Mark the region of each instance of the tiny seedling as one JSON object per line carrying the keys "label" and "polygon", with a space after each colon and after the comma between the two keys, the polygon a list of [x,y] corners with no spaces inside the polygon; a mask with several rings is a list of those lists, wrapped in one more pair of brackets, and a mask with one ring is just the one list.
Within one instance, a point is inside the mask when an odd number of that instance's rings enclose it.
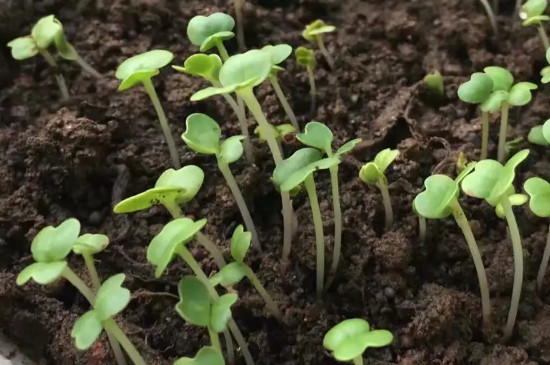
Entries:
{"label": "tiny seedling", "polygon": [[423,81],[425,85],[432,93],[443,96],[444,94],[444,81],[443,77],[439,71],[436,70],[431,73],[426,75],[423,80]]}
{"label": "tiny seedling", "polygon": [[522,5],[520,10],[519,15],[523,22],[523,26],[536,26],[538,30],[545,52],[550,48],[550,43],[548,37],[544,28],[544,23],[550,20],[550,17],[544,14],[548,5],[547,0],[528,0]]}
{"label": "tiny seedling", "polygon": [[[281,125],[271,126],[272,131],[275,138],[280,148],[282,151],[282,147],[281,143],[285,137],[285,136],[290,135],[296,132],[296,130],[293,125],[289,124],[283,124]],[[259,126],[255,128],[254,132],[259,138],[262,142],[267,142],[266,137],[262,131],[262,130]]]}
{"label": "tiny seedling", "polygon": [[283,92],[278,81],[278,72],[285,70],[279,65],[291,55],[292,51],[292,47],[286,44],[274,45],[276,46],[268,45],[263,47],[262,50],[270,54],[272,64],[272,68],[268,78],[278,98],[278,99],[291,123],[297,132],[300,130],[295,114]]}
{"label": "tiny seedling", "polygon": [[237,294],[233,293],[226,294],[214,299],[211,297],[207,287],[202,281],[195,277],[191,276],[185,276],[178,284],[179,301],[176,305],[176,310],[181,317],[186,321],[196,326],[203,327],[207,327],[212,347],[221,353],[221,347],[218,334],[227,330],[227,322],[232,318],[231,307],[238,299]]}
{"label": "tiny seedling", "polygon": [[225,287],[233,286],[240,282],[245,277],[247,277],[264,301],[269,309],[278,320],[282,322],[283,318],[279,309],[275,302],[266,290],[259,279],[250,267],[244,263],[244,259],[250,247],[251,237],[250,232],[244,231],[243,225],[239,225],[235,230],[231,239],[231,256],[235,260],[224,267],[215,275],[210,279],[213,285],[220,284]]}
{"label": "tiny seedling", "polygon": [[229,15],[221,12],[217,12],[207,16],[195,16],[189,21],[187,29],[187,35],[192,44],[199,47],[201,52],[205,52],[216,46],[220,55],[224,61],[230,57],[223,43],[223,41],[233,38],[235,35],[232,31],[235,25],[235,20]]}
{"label": "tiny seedling", "polygon": [[442,219],[452,215],[462,231],[473,259],[480,287],[482,307],[482,313],[484,328],[488,329],[490,325],[491,306],[490,301],[489,287],[481,255],[467,218],[458,200],[459,194],[459,184],[473,169],[476,163],[472,163],[467,166],[465,170],[454,180],[445,175],[433,175],[427,178],[424,183],[426,189],[415,198],[413,204],[414,210],[419,216],[430,219]]}
{"label": "tiny seedling", "polygon": [[[541,70],[540,74],[542,78],[541,77],[541,82],[544,84],[546,84],[550,82],[550,66],[546,66]],[[546,52],[546,60],[549,65],[550,63],[550,47]]]}
{"label": "tiny seedling", "polygon": [[316,109],[316,87],[314,74],[314,70],[316,66],[316,61],[314,51],[305,47],[298,47],[295,51],[295,56],[298,64],[306,69],[310,86],[310,114],[313,115]]}
{"label": "tiny seedling", "polygon": [[[306,125],[304,133],[297,135],[297,139],[307,146],[315,148],[326,154],[329,158],[332,157],[340,158],[345,154],[349,153],[362,139],[354,139],[344,144],[337,150],[333,152],[332,145],[334,137],[330,129],[322,123],[316,122],[311,122]],[[333,276],[337,269],[340,257],[342,232],[342,215],[340,203],[339,192],[338,163],[329,168],[331,180],[335,230],[334,233],[334,243],[333,256],[331,266],[329,273],[329,281]]]}
{"label": "tiny seedling", "polygon": [[[488,0],[480,0],[480,2],[484,8],[486,12],[490,22],[492,28],[496,38],[497,36],[498,38],[498,28],[496,19],[495,14],[493,11],[493,9],[489,3]],[[496,2],[493,0],[493,4],[494,3]],[[495,10],[496,12],[496,7]]]}
{"label": "tiny seedling", "polygon": [[372,330],[368,322],[359,318],[345,320],[336,325],[325,334],[323,341],[323,347],[332,352],[333,357],[340,362],[353,362],[354,365],[363,365],[363,353],[370,347],[375,348],[384,347],[390,345],[393,340],[393,334],[386,330]]}
{"label": "tiny seedling", "polygon": [[510,308],[506,325],[504,331],[504,340],[506,341],[511,337],[514,327],[518,310],[523,278],[523,253],[520,234],[514,213],[512,209],[512,205],[510,197],[515,194],[513,184],[515,176],[515,169],[521,162],[527,158],[530,150],[522,150],[517,153],[504,165],[494,160],[482,160],[476,164],[473,172],[464,178],[461,185],[464,193],[470,196],[486,200],[491,205],[497,207],[499,204],[506,218],[513,249],[514,261],[514,278],[512,295]]}
{"label": "tiny seedling", "polygon": [[316,292],[319,297],[322,293],[324,286],[325,245],[324,238],[322,217],[318,201],[313,172],[323,169],[328,169],[341,162],[337,156],[322,158],[322,152],[314,148],[304,148],[297,151],[287,159],[277,165],[273,173],[273,182],[281,191],[288,192],[303,183],[307,191],[311,207],[316,239]]}
{"label": "tiny seedling", "polygon": [[173,365],[226,365],[222,355],[220,351],[213,347],[204,347],[199,350],[194,358],[183,357],[175,361]]}
{"label": "tiny seedling", "polygon": [[[527,180],[524,185],[524,189],[530,197],[529,206],[532,212],[539,217],[550,217],[550,184],[546,181],[538,177],[534,177]],[[549,231],[541,263],[539,269],[537,277],[537,287],[539,291],[541,291],[544,278],[550,257],[550,233]]]}
{"label": "tiny seedling", "polygon": [[174,168],[179,169],[181,166],[172,134],[170,130],[169,124],[155,89],[151,80],[153,76],[159,75],[159,69],[169,64],[173,58],[173,54],[165,50],[152,50],[129,58],[122,62],[118,67],[115,75],[117,79],[122,80],[118,90],[121,91],[126,90],[140,83],[143,85],[153,104],[159,120],[161,128],[168,146]]}
{"label": "tiny seedling", "polygon": [[389,229],[393,224],[393,211],[390,197],[387,184],[387,179],[385,175],[385,171],[389,166],[399,155],[399,150],[392,150],[388,148],[381,151],[376,155],[374,160],[364,165],[359,172],[360,179],[365,183],[371,185],[376,185],[381,191],[385,212],[385,230]]}
{"label": "tiny seedling", "polygon": [[530,131],[528,135],[528,142],[539,145],[548,146],[550,145],[550,119],[547,119],[544,124],[533,127]]}
{"label": "tiny seedling", "polygon": [[322,20],[316,20],[305,27],[302,33],[303,38],[310,42],[316,43],[328,64],[331,69],[335,68],[334,67],[334,63],[332,58],[325,46],[323,38],[324,34],[334,32],[336,28],[332,25],[328,25]]}
{"label": "tiny seedling", "polygon": [[233,175],[229,166],[232,163],[236,162],[243,154],[242,136],[233,136],[221,142],[221,129],[215,120],[204,114],[198,113],[194,113],[189,116],[186,121],[186,131],[182,134],[182,138],[188,147],[196,152],[216,156],[219,169],[224,177],[236,201],[247,229],[251,232],[253,241],[256,248],[261,249],[256,229],[251,215],[245,200]]}

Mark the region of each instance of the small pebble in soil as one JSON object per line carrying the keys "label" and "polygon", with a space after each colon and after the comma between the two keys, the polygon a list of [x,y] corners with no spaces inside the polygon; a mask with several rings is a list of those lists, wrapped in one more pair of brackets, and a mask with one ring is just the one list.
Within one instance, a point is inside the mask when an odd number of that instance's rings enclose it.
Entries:
{"label": "small pebble in soil", "polygon": [[390,287],[386,287],[385,289],[384,287],[384,294],[388,299],[392,299],[394,298],[396,294],[394,289]]}
{"label": "small pebble in soil", "polygon": [[97,211],[94,211],[89,215],[88,220],[89,224],[97,226],[98,225],[102,222],[103,218],[103,214],[101,212]]}

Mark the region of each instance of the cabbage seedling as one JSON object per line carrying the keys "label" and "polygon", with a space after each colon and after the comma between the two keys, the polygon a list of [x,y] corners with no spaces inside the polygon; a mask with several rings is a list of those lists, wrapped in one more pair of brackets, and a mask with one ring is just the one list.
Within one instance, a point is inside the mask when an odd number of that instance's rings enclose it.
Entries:
{"label": "cabbage seedling", "polygon": [[295,56],[298,64],[306,69],[310,86],[310,113],[314,114],[316,107],[316,87],[314,74],[313,70],[315,69],[316,65],[316,61],[314,51],[305,47],[298,47],[295,51]]}
{"label": "cabbage seedling", "polygon": [[[306,125],[304,133],[297,135],[297,139],[301,141],[304,145],[315,148],[325,153],[329,158],[334,157],[339,158],[343,155],[351,151],[362,139],[354,139],[344,144],[337,150],[333,152],[332,145],[334,137],[330,129],[322,123],[316,122],[311,122]],[[335,230],[334,233],[334,243],[333,256],[329,276],[332,277],[335,273],[337,269],[340,257],[341,247],[342,225],[342,216],[339,195],[338,163],[329,168],[331,180]]]}
{"label": "cabbage seedling", "polygon": [[324,34],[334,32],[336,28],[334,26],[326,24],[323,20],[315,20],[315,21],[306,26],[302,33],[303,38],[310,42],[316,43],[328,64],[331,69],[335,68],[334,67],[334,63],[332,58],[325,46],[323,38]]}
{"label": "cabbage seedling", "polygon": [[550,145],[550,118],[544,124],[533,127],[530,131],[528,135],[528,141],[534,144],[547,146]]}
{"label": "cabbage seedling", "polygon": [[[271,126],[274,136],[280,148],[282,151],[282,147],[281,143],[285,136],[292,134],[296,132],[296,130],[292,124],[283,124],[281,125]],[[258,136],[261,141],[266,142],[266,137],[262,131],[260,127],[256,127],[253,133]]]}
{"label": "cabbage seedling", "polygon": [[[529,194],[530,198],[529,207],[534,214],[540,217],[550,217],[550,184],[546,181],[538,177],[528,178],[524,185],[525,191]],[[542,286],[544,278],[550,257],[550,233],[549,231],[541,263],[537,277],[537,286],[539,291],[542,290]]]}
{"label": "cabbage seedling", "polygon": [[[114,207],[113,211],[118,214],[134,212],[147,209],[156,204],[161,204],[169,211],[173,218],[181,218],[183,215],[180,205],[188,202],[194,198],[202,185],[204,178],[204,171],[197,166],[193,165],[189,165],[177,170],[169,169],[162,173],[156,182],[155,187],[146,191],[130,197],[120,202]],[[212,256],[219,267],[224,267],[225,261],[221,252],[213,242],[200,232],[196,232],[195,236],[197,240]]]}
{"label": "cabbage seedling", "polygon": [[444,95],[444,81],[443,77],[439,71],[436,70],[431,73],[426,75],[423,80],[424,83],[429,90],[436,94],[440,95]]}
{"label": "cabbage seedling", "polygon": [[459,187],[459,182],[469,174],[473,169],[476,164],[470,164],[458,178],[454,180],[445,175],[433,175],[427,178],[424,183],[425,187],[425,191],[419,194],[414,200],[413,204],[415,212],[420,216],[431,219],[442,219],[452,215],[458,225],[461,229],[471,254],[477,274],[481,294],[482,312],[483,322],[485,329],[489,328],[490,323],[491,309],[489,289],[485,270],[480,252],[467,218],[458,200],[460,190]]}
{"label": "cabbage seedling", "polygon": [[122,80],[118,90],[121,91],[126,90],[136,85],[141,83],[144,87],[152,102],[159,119],[160,125],[167,143],[174,168],[179,169],[181,166],[172,134],[170,130],[169,124],[153,84],[151,78],[159,74],[159,69],[169,64],[173,58],[173,54],[165,50],[152,50],[129,58],[122,62],[118,67],[115,75],[117,79]]}
{"label": "cabbage seedling", "polygon": [[304,183],[310,202],[311,207],[316,239],[316,290],[318,297],[322,293],[324,285],[325,248],[322,218],[317,196],[313,172],[323,169],[328,169],[341,162],[337,156],[329,157],[323,159],[320,151],[314,148],[304,148],[297,151],[291,156],[275,167],[273,174],[273,182],[281,191],[288,192],[303,183]]}
{"label": "cabbage seedling", "polygon": [[186,131],[181,135],[186,145],[196,152],[216,156],[219,169],[224,177],[240,210],[243,219],[247,228],[252,233],[252,239],[256,248],[261,249],[256,229],[251,215],[245,200],[233,175],[229,166],[232,163],[237,161],[243,155],[243,149],[242,140],[245,136],[233,136],[221,142],[221,129],[215,120],[204,114],[198,113],[194,113],[189,116],[186,121]]}
{"label": "cabbage seedling", "polygon": [[509,159],[509,161],[504,165],[494,160],[482,160],[476,164],[473,172],[464,178],[461,185],[464,193],[470,196],[486,200],[491,205],[496,207],[500,204],[506,219],[512,243],[514,260],[514,278],[512,295],[510,308],[506,325],[504,331],[504,340],[508,340],[512,334],[516,319],[521,292],[523,277],[523,253],[520,234],[510,199],[514,192],[513,182],[515,177],[515,168],[529,155],[529,150],[522,150]]}
{"label": "cabbage seedling", "polygon": [[540,38],[546,52],[550,47],[550,43],[546,32],[544,28],[543,24],[549,20],[550,20],[550,17],[544,14],[548,5],[547,0],[529,0],[524,3],[520,10],[519,15],[522,20],[524,26],[536,26],[538,30]]}
{"label": "cabbage seedling", "polygon": [[[219,56],[215,54],[205,55],[207,54],[195,54],[186,59],[183,67],[177,66],[172,66],[176,71],[204,78],[216,87],[220,87],[219,76],[219,72],[222,66],[222,62]],[[254,156],[248,130],[248,123],[244,112],[244,108],[241,108],[229,93],[222,94],[222,96],[230,106],[237,117],[242,136],[245,136],[243,143],[246,158],[251,164],[254,160]]]}
{"label": "cabbage seedling", "polygon": [[371,185],[375,185],[380,189],[385,210],[385,230],[389,229],[393,224],[393,211],[385,174],[386,170],[389,166],[399,155],[399,150],[392,150],[388,148],[381,151],[376,155],[374,160],[364,165],[359,172],[360,179],[365,183]]}
{"label": "cabbage seedling", "polygon": [[266,290],[259,279],[250,267],[244,263],[244,259],[250,247],[251,237],[251,233],[244,231],[243,225],[239,225],[234,231],[231,240],[231,255],[234,260],[223,268],[209,280],[215,285],[220,284],[225,287],[236,285],[239,282],[245,277],[247,277],[264,301],[269,309],[278,320],[282,322],[283,318],[279,309],[275,302]]}
{"label": "cabbage seedling", "polygon": [[491,26],[496,37],[498,37],[498,28],[496,18],[495,16],[492,8],[488,1],[489,0],[480,0],[480,1],[486,12],[490,22]]}
{"label": "cabbage seedling", "polygon": [[217,12],[207,16],[195,16],[189,21],[187,29],[187,35],[192,44],[199,47],[201,52],[206,52],[215,46],[224,61],[228,59],[229,55],[223,43],[223,41],[230,39],[234,37],[233,29],[235,25],[235,20],[229,15],[221,12]]}
{"label": "cabbage seedling", "polygon": [[323,345],[327,350],[331,351],[334,358],[340,362],[353,362],[354,365],[363,365],[363,354],[367,348],[371,347],[375,348],[388,346],[393,341],[393,337],[392,333],[386,330],[372,330],[368,322],[359,318],[345,320],[336,325],[325,334],[323,341]]}
{"label": "cabbage seedling", "polygon": [[268,45],[263,47],[262,50],[269,53],[271,57],[272,67],[270,74],[268,78],[277,95],[278,99],[291,123],[294,127],[296,131],[300,131],[296,116],[281,88],[278,79],[278,72],[285,70],[278,65],[288,58],[292,52],[292,47],[286,44],[274,45],[276,46]]}
{"label": "cabbage seedling", "polygon": [[194,358],[183,357],[177,360],[173,365],[226,365],[222,355],[218,350],[213,347],[208,347],[208,346],[200,349]]}

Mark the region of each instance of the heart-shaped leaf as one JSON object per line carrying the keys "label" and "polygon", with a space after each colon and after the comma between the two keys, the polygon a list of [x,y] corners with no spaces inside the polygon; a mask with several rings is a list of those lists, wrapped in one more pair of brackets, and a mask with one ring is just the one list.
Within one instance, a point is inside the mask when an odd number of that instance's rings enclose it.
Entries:
{"label": "heart-shaped leaf", "polygon": [[359,139],[354,139],[347,142],[338,149],[335,153],[336,156],[341,156],[349,152],[354,149],[356,145],[362,141],[362,139],[358,138]]}
{"label": "heart-shaped leaf", "polygon": [[211,309],[210,323],[209,327],[216,333],[220,333],[227,329],[227,323],[231,318],[232,314],[231,311],[231,307],[238,299],[238,294],[233,293],[223,295],[219,298],[213,302]]}
{"label": "heart-shaped leaf", "polygon": [[316,60],[314,51],[308,48],[300,46],[295,49],[295,56],[298,64],[306,68],[308,68],[308,67],[312,69],[316,67]]}
{"label": "heart-shaped leaf", "polygon": [[187,145],[196,152],[206,154],[215,154],[219,152],[220,146],[221,130],[217,122],[205,114],[199,113],[195,113],[188,116],[186,120],[186,131],[182,134],[182,138]]}
{"label": "heart-shaped leaf", "polygon": [[54,15],[49,15],[40,19],[33,27],[31,31],[31,35],[35,42],[38,48],[44,50],[48,48],[54,42],[55,38],[62,30],[62,26],[60,22],[56,19]]}
{"label": "heart-shaped leaf", "polygon": [[289,57],[292,53],[292,47],[287,44],[280,44],[275,46],[271,45],[267,45],[262,48],[262,51],[269,53],[272,65],[277,65],[281,63]]}
{"label": "heart-shaped leaf", "polygon": [[216,46],[217,42],[223,42],[223,41],[234,37],[234,33],[232,31],[235,25],[234,19],[228,14],[218,12],[207,16],[195,16],[189,21],[187,29],[187,35],[192,44],[200,47],[200,51],[204,52]]}
{"label": "heart-shaped leaf", "polygon": [[509,71],[504,68],[497,66],[490,66],[484,68],[484,72],[492,79],[493,83],[493,91],[501,90],[504,91],[509,91],[514,81],[514,77]]}
{"label": "heart-shaped leaf", "polygon": [[375,157],[374,161],[368,163],[363,166],[360,171],[359,174],[360,179],[367,184],[376,184],[380,178],[385,176],[384,173],[387,168],[400,154],[398,150],[392,150],[388,148],[379,152]]}
{"label": "heart-shaped leaf", "polygon": [[479,72],[471,75],[470,80],[460,85],[458,91],[458,95],[461,100],[468,103],[477,104],[484,102],[488,98],[492,91],[493,87],[493,81],[488,75],[484,73]]}
{"label": "heart-shaped leaf", "polygon": [[[512,194],[507,196],[507,198],[512,206],[520,206],[526,203],[528,199],[527,195],[521,194]],[[502,219],[506,218],[505,217],[505,214],[504,209],[501,203],[498,203],[495,208],[495,212],[498,217]]]}
{"label": "heart-shaped leaf", "polygon": [[378,168],[381,173],[385,173],[386,170],[389,165],[399,156],[400,152],[397,150],[392,150],[388,148],[379,152],[376,156],[374,160],[374,162]]}
{"label": "heart-shaped leaf", "polygon": [[529,194],[530,198],[529,207],[533,213],[540,217],[550,217],[550,184],[546,181],[538,177],[532,177],[527,180],[524,185],[525,191]]}
{"label": "heart-shaped leaf", "polygon": [[232,136],[227,139],[223,141],[220,147],[220,151],[218,154],[218,158],[224,163],[230,164],[240,159],[243,153],[243,148],[242,141],[245,137],[241,135]]}
{"label": "heart-shaped leaf", "polygon": [[20,37],[13,40],[6,45],[11,48],[11,54],[14,59],[18,60],[22,60],[30,58],[38,54],[38,49],[36,44],[34,40],[31,36],[27,36],[23,37]]}
{"label": "heart-shaped leaf", "polygon": [[109,243],[109,239],[106,235],[98,234],[85,234],[78,237],[78,238],[73,246],[73,252],[80,254],[90,254],[92,255],[102,251],[107,247]]}
{"label": "heart-shaped leaf", "polygon": [[328,127],[321,123],[313,121],[308,123],[305,127],[304,133],[299,134],[296,136],[298,140],[307,146],[316,148],[326,153],[331,153],[332,151],[333,134]]}
{"label": "heart-shaped leaf", "polygon": [[418,195],[414,200],[414,206],[417,214],[430,219],[439,219],[444,218],[451,214],[452,210],[450,206],[452,201],[458,197],[459,193],[459,187],[457,182],[445,175],[432,175],[426,179],[424,183],[426,190]]}
{"label": "heart-shaped leaf", "polygon": [[527,20],[534,17],[541,15],[545,12],[547,5],[547,0],[527,0],[522,6],[520,10],[520,18]]}
{"label": "heart-shaped leaf", "polygon": [[75,347],[80,350],[85,350],[91,347],[91,346],[97,339],[103,330],[102,324],[100,319],[99,319],[95,310],[92,310],[87,312],[78,319],[75,323],[72,329],[71,333],[71,337],[74,338],[75,343]]}
{"label": "heart-shaped leaf", "polygon": [[115,75],[117,79],[121,80],[121,83],[118,89],[120,91],[128,89],[143,81],[152,77],[159,73],[159,69],[169,64],[173,60],[173,56],[172,52],[165,50],[152,50],[129,58],[122,62],[118,67]]}
{"label": "heart-shaped leaf", "polygon": [[485,112],[495,113],[500,110],[503,102],[507,101],[509,97],[509,93],[506,91],[498,90],[491,93],[487,99],[481,104],[481,110]]}
{"label": "heart-shaped leaf", "polygon": [[173,365],[226,365],[222,355],[219,351],[212,347],[202,347],[194,358],[190,358],[186,357],[178,359]]}
{"label": "heart-shaped leaf", "polygon": [[529,133],[527,138],[529,142],[534,144],[547,146],[550,145],[550,141],[546,140],[543,134],[543,127],[544,126],[540,125],[532,128]]}
{"label": "heart-shaped leaf", "polygon": [[219,56],[215,54],[194,54],[185,60],[183,67],[177,66],[172,66],[176,71],[181,72],[188,74],[202,77],[212,83],[216,83],[219,82],[219,73],[222,66],[222,62]]}
{"label": "heart-shaped leaf", "polygon": [[241,262],[236,261],[228,264],[221,268],[219,272],[214,275],[210,280],[213,285],[218,285],[220,284],[225,287],[232,286],[240,282],[248,273],[249,268]]}
{"label": "heart-shaped leaf", "polygon": [[312,42],[316,40],[316,37],[326,33],[334,32],[336,28],[334,26],[328,25],[322,20],[318,19],[306,26],[306,27],[302,33],[302,36],[308,41]]}
{"label": "heart-shaped leaf", "polygon": [[62,276],[63,272],[67,266],[66,261],[60,261],[56,262],[36,262],[28,266],[20,272],[16,280],[17,285],[22,286],[32,278],[37,283],[42,285],[46,285],[51,283],[55,281]]}
{"label": "heart-shaped leaf", "polygon": [[78,238],[80,231],[80,223],[77,219],[71,218],[66,220],[56,227],[50,226],[44,228],[34,238],[31,245],[31,251],[34,259],[38,262],[52,262],[64,260],[68,254],[69,254]]}
{"label": "heart-shaped leaf", "polygon": [[239,262],[243,262],[246,255],[250,247],[251,243],[251,232],[245,231],[243,226],[239,225],[234,231],[231,240],[231,245],[230,247],[231,255],[235,261]]}
{"label": "heart-shaped leaf", "polygon": [[130,291],[121,286],[125,279],[125,274],[120,273],[112,276],[103,282],[97,292],[94,308],[97,314],[97,318],[101,321],[108,319],[122,311],[126,307],[130,300]]}
{"label": "heart-shaped leaf", "polygon": [[184,320],[197,326],[205,327],[209,326],[211,315],[211,301],[209,293],[204,283],[195,277],[190,276],[186,276],[178,283],[178,291],[180,300],[176,305],[176,310]]}
{"label": "heart-shaped leaf", "polygon": [[509,104],[515,106],[522,106],[527,104],[531,101],[532,97],[531,90],[537,89],[537,85],[529,82],[520,82],[512,86],[509,92],[508,101]]}
{"label": "heart-shaped leaf", "polygon": [[363,166],[360,170],[359,175],[359,177],[364,183],[369,184],[376,184],[381,176],[383,176],[374,162],[369,162]]}

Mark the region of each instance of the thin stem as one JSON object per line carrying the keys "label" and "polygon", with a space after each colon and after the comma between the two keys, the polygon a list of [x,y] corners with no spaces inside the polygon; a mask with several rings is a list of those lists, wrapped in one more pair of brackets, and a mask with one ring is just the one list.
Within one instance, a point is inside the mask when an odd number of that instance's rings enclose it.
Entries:
{"label": "thin stem", "polygon": [[219,339],[219,335],[209,327],[208,326],[208,331],[211,343],[211,345],[221,353],[221,345]]}
{"label": "thin stem", "polygon": [[489,127],[489,112],[483,111],[481,112],[482,134],[482,144],[481,149],[480,160],[483,160],[487,158],[488,154],[488,149]]}
{"label": "thin stem", "polygon": [[514,14],[517,15],[520,13],[521,8],[522,4],[522,0],[517,0],[516,3],[515,7],[515,11]]}
{"label": "thin stem", "polygon": [[490,299],[489,288],[486,275],[485,270],[480,252],[474,236],[468,221],[456,197],[450,204],[455,220],[462,231],[473,259],[477,275],[481,293],[482,313],[484,328],[488,329],[490,325],[491,308]]}
{"label": "thin stem", "polygon": [[227,102],[233,110],[238,119],[239,126],[241,130],[241,134],[246,137],[243,141],[243,145],[246,159],[250,163],[254,163],[254,155],[248,129],[248,124],[244,112],[244,108],[242,108],[238,105],[230,94],[222,94],[222,96]]}
{"label": "thin stem", "polygon": [[491,26],[496,37],[498,37],[498,28],[496,18],[494,14],[490,4],[489,4],[488,0],[480,0],[481,3],[485,9],[486,12],[490,22]]}
{"label": "thin stem", "polygon": [[508,197],[504,197],[500,202],[504,210],[506,217],[512,243],[514,262],[514,278],[511,302],[507,322],[504,331],[504,335],[503,339],[505,342],[509,340],[512,334],[516,320],[522,288],[523,274],[523,252],[521,242],[521,238],[513,210]]}
{"label": "thin stem", "polygon": [[75,61],[85,72],[86,72],[98,79],[102,79],[102,75],[78,55]]}
{"label": "thin stem", "polygon": [[229,58],[229,55],[225,46],[221,40],[220,40],[216,42],[216,46],[221,57],[224,62]]}
{"label": "thin stem", "polygon": [[39,51],[40,53],[45,59],[50,66],[56,70],[58,69],[58,67],[57,63],[51,54],[48,50],[44,49]]}
{"label": "thin stem", "polygon": [[[339,263],[341,251],[342,227],[342,215],[339,196],[338,164],[329,168],[332,190],[333,207],[334,215],[334,225],[335,229],[334,234],[334,240],[333,255],[329,275],[332,278],[335,274]],[[328,288],[328,281],[327,286]]]}
{"label": "thin stem", "polygon": [[239,209],[247,230],[251,232],[252,240],[253,245],[259,250],[261,251],[261,247],[255,226],[251,215],[243,196],[233,175],[228,164],[224,162],[218,157],[218,166],[228,185],[236,202]]}
{"label": "thin stem", "polygon": [[101,284],[93,259],[92,255],[88,253],[82,253],[82,256],[85,262],[85,264],[88,270],[92,284],[93,290],[96,291],[98,290]]}
{"label": "thin stem", "polygon": [[418,221],[419,229],[419,239],[421,244],[424,244],[426,240],[426,233],[427,229],[426,224],[426,218],[422,216],[418,215],[419,223]]}
{"label": "thin stem", "polygon": [[68,266],[63,270],[62,276],[74,286],[85,298],[92,306],[95,302],[95,295],[82,279],[80,279]]}
{"label": "thin stem", "polygon": [[165,203],[164,205],[165,207],[169,212],[173,219],[175,219],[183,217],[183,213],[180,207],[177,203],[173,202],[174,203]]}
{"label": "thin stem", "polygon": [[316,106],[316,88],[315,79],[313,71],[313,68],[308,66],[306,69],[307,71],[310,87],[310,114],[313,115],[315,114]]}
{"label": "thin stem", "polygon": [[320,297],[323,291],[324,281],[325,248],[322,217],[317,196],[315,184],[312,174],[311,174],[305,179],[304,183],[310,202],[315,232],[316,242],[316,292],[318,297]]}
{"label": "thin stem", "polygon": [[127,365],[127,362],[120,345],[114,334],[111,333],[110,330],[105,329],[106,335],[107,333],[108,340],[113,351],[114,356],[116,361],[118,365]]}
{"label": "thin stem", "polygon": [[548,236],[547,234],[547,238],[546,245],[544,251],[543,256],[537,277],[537,287],[540,292],[542,289],[543,280],[546,272],[548,263],[550,258],[550,230]]}
{"label": "thin stem", "polygon": [[378,181],[377,185],[381,192],[382,197],[385,210],[385,229],[388,230],[393,224],[393,210],[389,193],[385,176],[381,176]]}
{"label": "thin stem", "polygon": [[228,360],[229,365],[233,365],[235,362],[234,346],[233,343],[230,332],[227,329],[223,331],[223,335],[225,340],[226,345],[226,349]]}
{"label": "thin stem", "polygon": [[242,52],[244,52],[246,48],[244,34],[243,22],[242,9],[244,2],[244,0],[235,0],[234,4],[235,8],[235,12],[237,29],[237,38],[239,50]]}
{"label": "thin stem", "polygon": [[498,147],[498,162],[504,163],[506,156],[506,140],[507,128],[509,112],[509,105],[507,102],[503,102],[501,109],[501,121],[499,134]]}
{"label": "thin stem", "polygon": [[545,52],[547,49],[550,48],[550,43],[548,37],[544,28],[543,23],[539,23],[537,26],[538,32],[544,47]]}
{"label": "thin stem", "polygon": [[51,54],[48,50],[44,49],[39,51],[40,53],[45,59],[50,66],[54,69],[55,73],[55,78],[59,88],[62,96],[62,100],[65,101],[70,98],[69,92],[63,76],[59,71],[57,63]]}
{"label": "thin stem", "polygon": [[495,15],[499,13],[499,0],[492,0],[492,6],[493,12]]}
{"label": "thin stem", "polygon": [[292,243],[293,231],[294,233],[293,226],[298,227],[298,221],[293,209],[292,201],[288,192],[281,192],[282,205],[283,223],[284,230],[283,234],[283,238],[282,261],[288,261],[290,255]]}
{"label": "thin stem", "polygon": [[318,46],[323,56],[327,62],[331,70],[334,69],[334,63],[332,57],[326,48],[324,44],[324,42],[323,37],[320,35],[316,37],[316,38]]}
{"label": "thin stem", "polygon": [[219,249],[209,238],[199,231],[200,232],[196,232],[194,237],[200,245],[202,245],[212,256],[217,266],[221,269],[226,265],[226,261],[223,257],[223,255]]}
{"label": "thin stem", "polygon": [[254,361],[249,351],[246,340],[240,331],[235,321],[231,318],[228,322],[228,326],[232,334],[240,348],[245,361],[246,365],[254,365]]}
{"label": "thin stem", "polygon": [[283,317],[276,303],[275,302],[266,290],[259,279],[255,274],[250,267],[246,266],[246,275],[249,280],[266,303],[266,304],[269,309],[277,319],[281,322],[283,321]]}
{"label": "thin stem", "polygon": [[145,361],[142,357],[139,352],[124,333],[121,329],[111,317],[102,322],[103,328],[114,336],[118,342],[119,342],[135,365],[146,365]]}
{"label": "thin stem", "polygon": [[364,364],[362,355],[359,356],[353,359],[353,361],[354,365],[362,365]]}
{"label": "thin stem", "polygon": [[169,149],[170,154],[174,168],[178,170],[181,166],[177,152],[175,143],[165,114],[155,89],[150,79],[145,79],[143,82],[146,91],[150,98],[153,103],[156,112]]}
{"label": "thin stem", "polygon": [[292,109],[279,84],[277,76],[273,75],[269,77],[269,80],[286,114],[292,125],[293,125],[297,132],[300,132],[300,128],[298,124],[297,119]]}

